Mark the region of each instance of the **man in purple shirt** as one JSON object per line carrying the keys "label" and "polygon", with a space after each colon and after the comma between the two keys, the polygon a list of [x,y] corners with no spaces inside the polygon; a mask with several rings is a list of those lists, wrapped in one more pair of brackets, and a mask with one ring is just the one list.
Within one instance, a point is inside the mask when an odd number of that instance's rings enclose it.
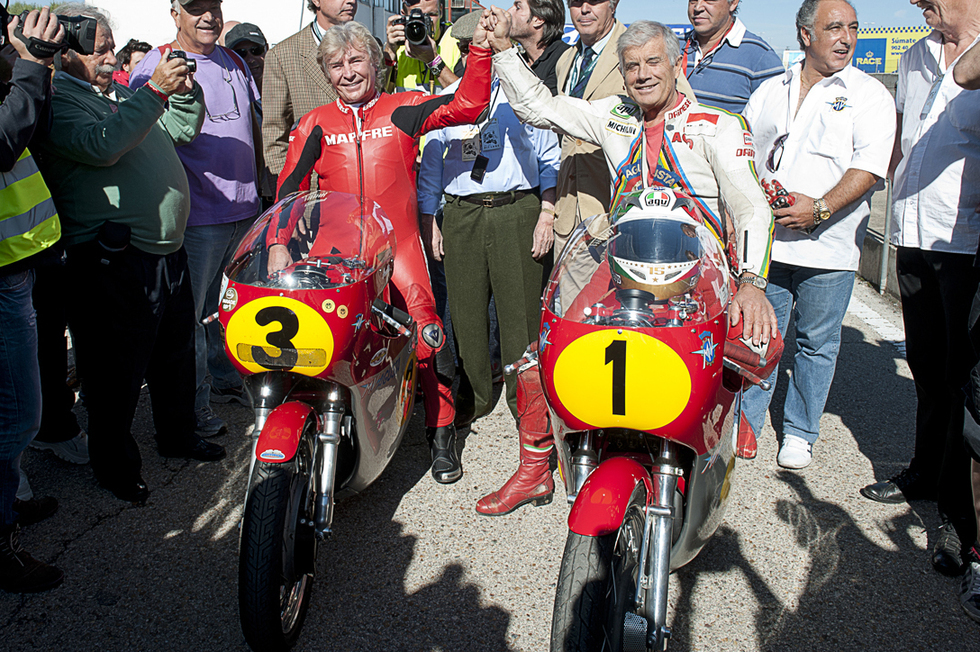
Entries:
{"label": "man in purple shirt", "polygon": [[[194,78],[205,91],[206,117],[200,136],[190,144],[176,149],[185,168],[191,192],[191,208],[184,240],[197,317],[202,320],[218,310],[222,274],[239,242],[260,211],[256,169],[252,102],[258,100],[259,92],[248,68],[236,53],[216,44],[223,26],[221,0],[172,0],[171,14],[177,27],[176,38],[170,45],[198,64]],[[223,402],[237,401],[247,406],[240,378],[227,359],[217,323],[206,326],[198,324],[195,339],[197,393],[195,404],[198,433],[202,436],[218,436],[226,431],[225,423],[209,408],[211,399]],[[131,88],[137,88],[145,83],[162,55],[161,48],[149,52],[131,75]]]}

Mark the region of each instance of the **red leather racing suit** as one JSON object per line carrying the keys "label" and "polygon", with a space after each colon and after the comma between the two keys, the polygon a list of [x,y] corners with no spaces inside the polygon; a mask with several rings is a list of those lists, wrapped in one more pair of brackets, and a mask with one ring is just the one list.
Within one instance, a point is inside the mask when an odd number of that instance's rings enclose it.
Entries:
{"label": "red leather racing suit", "polygon": [[[408,312],[419,326],[418,354],[420,375],[425,401],[427,426],[447,426],[455,419],[451,391],[452,378],[441,378],[436,374],[435,353],[445,345],[441,321],[437,313],[419,230],[415,163],[418,156],[418,137],[430,131],[449,126],[477,123],[490,101],[490,51],[472,46],[466,71],[455,94],[435,96],[411,91],[394,95],[381,93],[360,107],[348,106],[341,99],[307,113],[292,132],[285,165],[279,178],[277,196],[281,198],[295,191],[309,189],[311,169],[317,173],[319,189],[354,194],[363,202],[378,202],[394,226],[397,245],[392,282],[392,302]],[[293,229],[285,222],[278,230],[287,240]],[[432,324],[438,327],[437,337],[425,338],[426,333],[433,333]]]}

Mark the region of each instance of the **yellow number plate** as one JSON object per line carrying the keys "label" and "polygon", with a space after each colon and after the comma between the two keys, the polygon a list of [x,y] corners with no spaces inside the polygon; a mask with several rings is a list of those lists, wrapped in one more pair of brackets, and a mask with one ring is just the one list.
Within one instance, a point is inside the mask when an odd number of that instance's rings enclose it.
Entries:
{"label": "yellow number plate", "polygon": [[270,370],[293,370],[304,375],[315,376],[323,372],[331,361],[334,345],[333,336],[324,318],[314,309],[298,300],[279,296],[265,296],[250,302],[238,309],[232,316],[226,329],[226,338],[232,355],[247,369],[254,373]]}
{"label": "yellow number plate", "polygon": [[632,331],[619,332],[611,329],[592,332],[573,341],[560,354],[554,368],[554,384],[559,400],[573,416],[594,427],[620,427],[641,430],[653,430],[671,423],[682,413],[690,398],[692,385],[690,374],[681,357],[663,342],[644,334]]}

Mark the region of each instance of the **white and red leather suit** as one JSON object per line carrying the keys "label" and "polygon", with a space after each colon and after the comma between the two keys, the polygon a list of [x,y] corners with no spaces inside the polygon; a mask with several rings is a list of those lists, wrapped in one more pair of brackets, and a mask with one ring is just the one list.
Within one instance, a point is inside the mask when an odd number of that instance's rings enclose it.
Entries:
{"label": "white and red leather suit", "polygon": [[361,106],[349,106],[339,99],[305,114],[291,134],[285,166],[278,180],[277,197],[282,198],[293,192],[310,189],[310,171],[316,171],[320,190],[350,193],[361,198],[362,203],[377,201],[394,226],[397,245],[393,275],[392,303],[408,312],[418,325],[420,334],[433,324],[439,327],[439,345],[435,348],[420,335],[418,342],[419,371],[425,400],[427,426],[447,426],[453,422],[454,412],[449,378],[440,380],[436,373],[435,354],[437,349],[446,346],[442,323],[437,313],[419,230],[415,163],[418,156],[418,138],[427,132],[449,126],[477,123],[490,101],[490,51],[471,46],[467,70],[455,94],[436,96],[413,92],[395,94],[380,93]]}

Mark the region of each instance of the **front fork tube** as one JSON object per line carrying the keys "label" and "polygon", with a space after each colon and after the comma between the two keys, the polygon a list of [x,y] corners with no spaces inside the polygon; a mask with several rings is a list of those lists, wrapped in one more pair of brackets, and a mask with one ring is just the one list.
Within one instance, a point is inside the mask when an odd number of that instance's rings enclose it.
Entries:
{"label": "front fork tube", "polygon": [[647,618],[647,647],[656,652],[665,650],[671,631],[666,625],[670,556],[672,545],[674,495],[682,469],[675,465],[677,454],[674,443],[664,441],[664,448],[651,472],[652,490],[646,506],[645,522],[640,554],[641,566],[635,598],[636,607]]}
{"label": "front fork tube", "polygon": [[331,383],[326,408],[322,414],[321,428],[317,435],[314,471],[315,493],[315,508],[314,512],[315,532],[317,538],[323,540],[330,534],[334,509],[336,474],[340,440],[343,434],[345,408],[340,386]]}

